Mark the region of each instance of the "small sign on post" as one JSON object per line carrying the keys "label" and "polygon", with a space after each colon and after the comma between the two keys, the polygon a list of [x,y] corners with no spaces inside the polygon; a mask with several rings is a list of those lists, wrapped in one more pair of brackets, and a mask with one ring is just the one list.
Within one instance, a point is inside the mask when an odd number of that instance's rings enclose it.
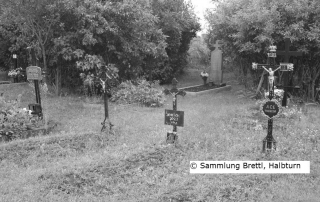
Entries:
{"label": "small sign on post", "polygon": [[36,104],[29,104],[29,109],[33,111],[31,112],[34,114],[38,114],[38,116],[42,117],[42,111],[40,93],[39,84],[39,80],[42,80],[42,77],[41,68],[37,66],[30,66],[26,68],[27,80],[34,80],[35,91],[36,97]]}
{"label": "small sign on post", "polygon": [[36,66],[30,66],[26,68],[27,80],[42,80],[42,77],[41,68]]}

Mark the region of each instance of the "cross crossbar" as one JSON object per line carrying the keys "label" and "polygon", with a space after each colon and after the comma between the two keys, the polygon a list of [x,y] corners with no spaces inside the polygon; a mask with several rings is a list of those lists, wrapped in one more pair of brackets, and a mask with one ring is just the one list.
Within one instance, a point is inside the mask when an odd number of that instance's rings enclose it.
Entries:
{"label": "cross crossbar", "polygon": [[221,45],[219,40],[218,39],[214,45],[213,45],[215,49],[216,50],[221,48]]}
{"label": "cross crossbar", "polygon": [[302,56],[303,53],[299,51],[290,51],[290,48],[291,42],[289,38],[285,38],[285,50],[283,51],[276,51],[277,55],[281,55],[284,56],[284,62],[287,63],[289,62],[291,56]]}
{"label": "cross crossbar", "polygon": [[177,87],[177,85],[178,81],[174,78],[172,81],[172,88],[171,90],[165,89],[164,92],[166,95],[170,94],[174,96],[178,95],[185,96],[186,94],[186,92],[182,90],[178,90]]}

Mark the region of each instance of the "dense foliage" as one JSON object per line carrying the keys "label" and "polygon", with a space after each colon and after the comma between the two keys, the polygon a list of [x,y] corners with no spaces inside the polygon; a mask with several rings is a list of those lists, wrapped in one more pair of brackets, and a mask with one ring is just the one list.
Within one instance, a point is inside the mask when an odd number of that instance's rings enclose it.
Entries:
{"label": "dense foliage", "polygon": [[[113,0],[103,1],[95,0],[91,1],[51,0],[0,0],[1,7],[0,12],[0,37],[4,46],[8,48],[10,52],[18,52],[19,63],[39,65],[44,69],[47,75],[47,82],[54,83],[58,89],[61,84],[68,87],[75,87],[82,81],[79,77],[80,72],[88,73],[97,71],[102,65],[115,64],[119,70],[119,75],[122,80],[133,79],[143,76],[151,80],[157,79],[165,81],[172,77],[174,73],[181,71],[186,66],[187,53],[191,39],[200,28],[191,5],[183,0],[172,1],[168,0],[129,0],[121,1]],[[1,47],[0,52],[1,65],[7,65],[10,61],[10,53]]]}
{"label": "dense foliage", "polygon": [[[232,61],[246,74],[251,67],[251,62],[257,62],[261,63],[266,62],[266,52],[269,45],[273,44],[278,46],[278,50],[284,50],[284,38],[290,38],[292,43],[291,50],[298,50],[303,52],[304,56],[300,58],[291,57],[290,61],[295,64],[293,79],[294,85],[301,85],[306,92],[309,98],[314,98],[315,88],[319,84],[320,70],[320,61],[319,57],[320,51],[320,31],[319,27],[320,21],[320,2],[316,0],[237,0],[218,0],[216,10],[208,11],[206,17],[209,23],[209,32],[210,36],[207,42],[211,48],[216,39],[222,40],[224,44],[224,52],[228,57],[232,57]],[[278,62],[284,61],[282,57],[277,57]]]}
{"label": "dense foliage", "polygon": [[156,82],[149,82],[143,79],[139,79],[135,82],[129,81],[122,82],[119,86],[118,89],[115,94],[112,95],[111,100],[112,101],[123,104],[131,104],[136,103],[141,104],[145,106],[152,107],[158,107],[163,106],[165,100],[165,96],[163,92],[163,88],[162,90],[159,85],[159,82],[155,81]]}
{"label": "dense foliage", "polygon": [[3,136],[8,136],[5,138],[10,139],[12,139],[19,138],[22,133],[27,130],[27,128],[31,126],[36,126],[43,122],[37,117],[39,116],[32,116],[31,111],[24,108],[20,108],[19,105],[19,100],[15,100],[9,101],[5,100],[1,95],[0,100],[0,137]]}
{"label": "dense foliage", "polygon": [[189,50],[188,51],[189,55],[188,58],[188,62],[189,66],[196,68],[203,68],[201,69],[208,67],[210,64],[210,51],[205,42],[205,38],[203,37],[197,37],[193,39],[192,39]]}

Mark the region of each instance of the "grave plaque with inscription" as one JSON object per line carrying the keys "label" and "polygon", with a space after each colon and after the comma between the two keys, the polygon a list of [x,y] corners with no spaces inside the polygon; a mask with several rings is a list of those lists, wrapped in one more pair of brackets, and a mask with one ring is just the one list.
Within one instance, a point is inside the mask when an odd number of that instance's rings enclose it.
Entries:
{"label": "grave plaque with inscription", "polygon": [[42,77],[41,68],[36,66],[30,66],[26,68],[27,80],[42,80]]}
{"label": "grave plaque with inscription", "polygon": [[274,118],[279,114],[280,108],[280,104],[277,100],[273,99],[274,100],[266,100],[261,106],[261,108],[264,114],[265,115],[269,118]]}
{"label": "grave plaque with inscription", "polygon": [[169,110],[165,110],[165,124],[168,125],[179,126],[183,127],[184,123],[184,112],[182,111]]}

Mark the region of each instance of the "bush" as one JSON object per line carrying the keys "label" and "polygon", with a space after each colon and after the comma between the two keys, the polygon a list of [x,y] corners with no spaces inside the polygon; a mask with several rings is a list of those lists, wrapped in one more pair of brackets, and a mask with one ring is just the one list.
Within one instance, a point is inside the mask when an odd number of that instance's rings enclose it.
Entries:
{"label": "bush", "polygon": [[135,82],[129,81],[122,82],[119,86],[116,92],[112,94],[111,101],[112,101],[123,104],[128,104],[137,103],[150,107],[158,107],[163,106],[165,99],[164,92],[163,94],[163,89],[160,88],[159,81],[149,82],[143,79],[139,79]]}
{"label": "bush", "polygon": [[28,126],[33,126],[38,124],[42,121],[37,117],[33,117],[35,116],[31,115],[31,111],[26,109],[27,108],[22,108],[18,107],[19,105],[19,99],[17,100],[11,101],[7,101],[2,97],[0,97],[0,137],[2,136],[6,136],[10,139],[14,139],[19,138],[22,132],[26,130]]}

